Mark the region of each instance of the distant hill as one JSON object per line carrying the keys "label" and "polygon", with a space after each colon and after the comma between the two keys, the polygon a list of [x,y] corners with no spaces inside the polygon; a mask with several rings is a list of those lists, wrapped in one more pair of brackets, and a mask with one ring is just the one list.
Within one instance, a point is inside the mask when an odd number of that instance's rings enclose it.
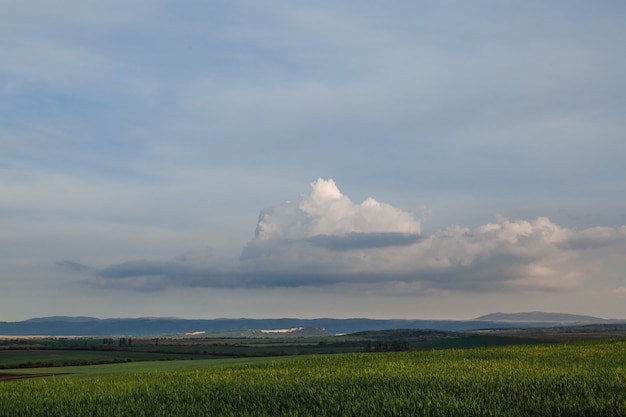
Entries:
{"label": "distant hill", "polygon": [[333,336],[334,334],[322,328],[310,327],[296,327],[298,328],[284,329],[242,330],[236,330],[213,332],[204,332],[186,333],[185,337],[191,336],[209,338],[282,338],[315,337],[322,337]]}
{"label": "distant hill", "polygon": [[604,323],[612,321],[592,316],[558,313],[532,312],[510,313],[502,313],[498,312],[478,317],[473,320],[480,321],[505,322],[543,322],[566,323]]}
{"label": "distant hill", "polygon": [[[385,320],[360,318],[344,319],[321,318],[315,319],[282,318],[276,319],[209,319],[151,318],[115,318],[101,319],[86,317],[69,317],[59,316],[38,318],[15,322],[0,322],[0,335],[33,336],[39,335],[50,336],[152,336],[186,335],[199,337],[203,334],[231,332],[248,335],[252,337],[262,335],[286,337],[301,337],[308,334],[345,334],[366,331],[373,331],[397,329],[426,329],[442,331],[456,331],[566,326],[586,324],[599,324],[624,323],[626,320],[606,320],[593,317],[554,313],[496,313],[465,321],[443,320]],[[292,331],[300,328],[304,330]]]}
{"label": "distant hill", "polygon": [[29,322],[45,323],[48,322],[73,322],[77,323],[84,322],[91,322],[98,319],[93,317],[79,316],[74,317],[68,316],[48,316],[50,317],[32,318],[24,321]]}
{"label": "distant hill", "polygon": [[[200,332],[215,333],[232,331],[275,330],[298,328],[312,328],[323,329],[332,334],[341,334],[372,330],[380,330],[404,328],[414,329],[459,330],[470,330],[480,328],[493,328],[492,324],[484,322],[420,320],[384,320],[356,318],[352,319],[332,319],[328,318],[310,319],[283,318],[275,319],[214,319],[206,320],[198,319],[158,318],[94,319],[67,317],[51,317],[34,319],[17,322],[0,322],[0,335],[28,335],[73,336],[132,335],[166,335],[190,333],[201,334]],[[284,333],[283,336],[297,336],[297,333]]]}

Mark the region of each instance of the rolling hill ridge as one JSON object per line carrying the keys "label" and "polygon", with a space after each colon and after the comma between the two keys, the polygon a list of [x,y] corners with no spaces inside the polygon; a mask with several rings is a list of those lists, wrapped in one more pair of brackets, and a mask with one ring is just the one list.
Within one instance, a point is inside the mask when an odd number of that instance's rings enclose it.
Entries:
{"label": "rolling hill ridge", "polygon": [[[252,319],[248,318],[232,319],[221,318],[215,319],[193,319],[171,318],[111,318],[103,319],[87,317],[71,317],[59,316],[36,318],[15,322],[0,322],[0,335],[33,336],[39,335],[54,336],[147,335],[157,335],[220,332],[238,330],[272,330],[302,328],[312,328],[323,329],[332,334],[341,334],[368,331],[396,329],[426,329],[446,331],[464,331],[468,330],[543,327],[595,324],[626,323],[626,319],[622,320],[610,320],[588,316],[571,315],[559,313],[534,313],[494,313],[471,320],[417,320],[357,318],[343,319],[322,318],[312,319],[285,318],[271,319]],[[297,337],[297,332],[292,335]]]}

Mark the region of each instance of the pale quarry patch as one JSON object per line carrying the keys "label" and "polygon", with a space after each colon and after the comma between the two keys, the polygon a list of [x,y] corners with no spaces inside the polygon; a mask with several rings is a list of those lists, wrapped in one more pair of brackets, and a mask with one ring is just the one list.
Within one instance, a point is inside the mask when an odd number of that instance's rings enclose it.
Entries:
{"label": "pale quarry patch", "polygon": [[301,327],[293,327],[295,328],[281,329],[270,329],[260,330],[261,333],[269,334],[274,333],[291,333],[301,331],[305,328]]}

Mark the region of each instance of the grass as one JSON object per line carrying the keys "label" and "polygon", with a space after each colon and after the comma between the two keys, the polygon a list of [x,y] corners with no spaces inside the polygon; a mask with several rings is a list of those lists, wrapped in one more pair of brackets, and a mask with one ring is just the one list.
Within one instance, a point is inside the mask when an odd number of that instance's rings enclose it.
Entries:
{"label": "grass", "polygon": [[287,360],[299,359],[293,355],[288,357],[270,358],[266,357],[252,358],[203,359],[196,360],[143,361],[128,363],[115,363],[95,365],[47,367],[35,368],[26,368],[1,370],[1,373],[12,375],[45,374],[54,374],[55,378],[98,377],[116,375],[132,375],[146,373],[183,371],[190,370],[201,370],[228,367],[235,367],[253,365],[274,361],[279,362]]}
{"label": "grass", "polygon": [[50,367],[93,364],[113,363],[120,362],[166,360],[185,358],[189,359],[206,358],[205,356],[193,355],[182,355],[161,353],[139,352],[103,351],[78,351],[56,350],[14,351],[0,351],[0,370],[14,368],[27,368]]}
{"label": "grass", "polygon": [[406,352],[345,354],[265,359],[261,358],[196,361],[146,362],[88,367],[70,377],[59,377],[3,382],[0,386],[0,417],[22,415],[51,417],[72,415],[109,416],[404,416],[555,416],[626,416],[626,340],[609,341]]}

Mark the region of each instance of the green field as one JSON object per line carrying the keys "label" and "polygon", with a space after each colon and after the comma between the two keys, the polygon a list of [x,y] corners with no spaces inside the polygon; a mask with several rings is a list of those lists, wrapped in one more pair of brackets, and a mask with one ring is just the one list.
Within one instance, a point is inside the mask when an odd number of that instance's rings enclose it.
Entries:
{"label": "green field", "polygon": [[97,365],[75,366],[67,366],[35,368],[24,368],[5,370],[0,370],[0,375],[8,376],[13,375],[50,375],[53,379],[64,378],[95,377],[114,375],[133,375],[143,373],[151,373],[193,370],[201,370],[226,367],[235,367],[252,365],[270,362],[271,361],[278,362],[286,360],[298,359],[298,357],[287,357],[271,358],[262,357],[258,358],[216,359],[188,360],[146,361],[141,361],[126,363],[116,363]]}
{"label": "green field", "polygon": [[0,369],[46,367],[72,365],[86,365],[106,363],[160,360],[226,358],[291,356],[295,355],[324,353],[328,354],[364,351],[365,342],[362,338],[357,341],[325,336],[326,337],[268,338],[188,338],[132,339],[132,344],[120,344],[116,338],[113,344],[104,344],[103,340],[113,338],[61,338],[47,337],[12,339],[8,337],[0,340]]}
{"label": "green field", "polygon": [[[28,368],[88,365],[112,363],[161,360],[275,357],[301,355],[365,352],[381,352],[434,349],[451,349],[508,345],[535,344],[553,342],[563,339],[562,335],[487,334],[422,330],[399,330],[365,332],[344,336],[269,338],[185,338],[133,339],[131,343],[119,343],[122,339],[84,337],[80,338],[64,338],[46,337],[11,339],[0,339],[0,370]],[[602,337],[618,337],[614,334],[593,334]]]}
{"label": "green field", "polygon": [[478,415],[507,416],[626,416],[626,340],[619,340],[445,350],[287,357],[281,360],[257,358],[223,360],[144,362],[86,367],[54,368],[54,372],[75,370],[73,375],[0,382],[0,416],[245,416],[398,416],[439,415],[468,416]]}
{"label": "green field", "polygon": [[9,352],[0,350],[0,372],[4,369],[21,368],[56,367],[90,364],[118,363],[125,362],[169,360],[176,359],[197,359],[206,358],[206,356],[140,352],[96,351],[41,350],[33,351],[11,351]]}

